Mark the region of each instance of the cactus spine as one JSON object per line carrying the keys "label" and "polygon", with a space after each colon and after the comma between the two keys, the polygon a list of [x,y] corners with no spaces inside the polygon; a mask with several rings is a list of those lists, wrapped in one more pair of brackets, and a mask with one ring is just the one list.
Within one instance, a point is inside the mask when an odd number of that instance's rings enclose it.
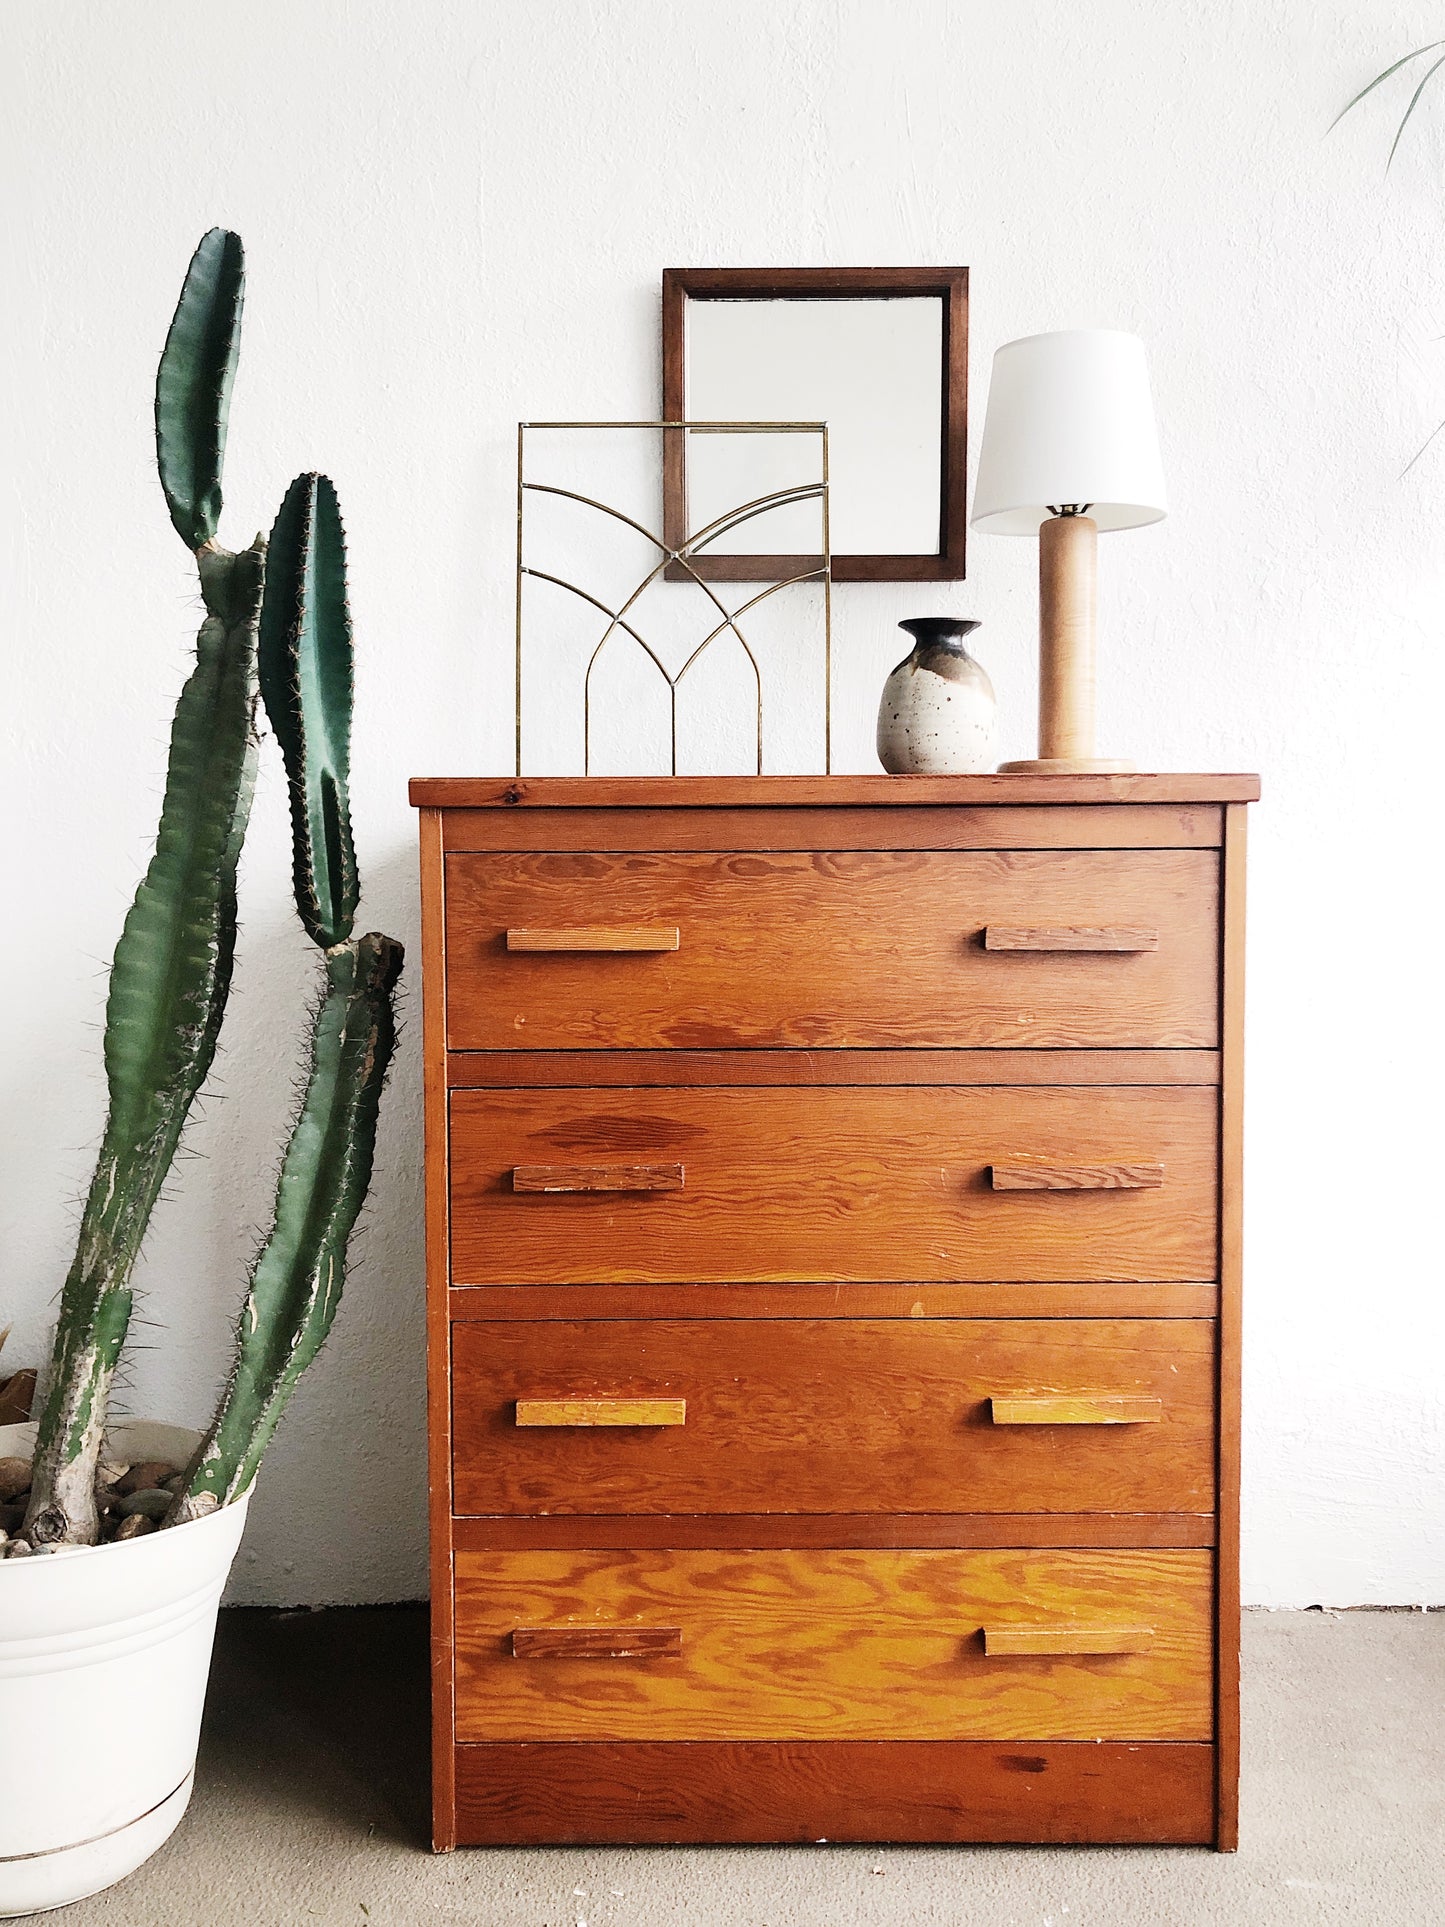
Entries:
{"label": "cactus spine", "polygon": [[267,710],[282,745],[292,796],[298,913],[325,955],[326,989],[316,1014],[306,1091],[281,1170],[274,1227],[252,1274],[231,1382],[171,1524],[239,1495],[250,1481],[292,1388],[329,1331],[341,1289],[347,1241],[369,1185],[380,1095],[395,1038],[392,992],[402,964],[402,946],[378,934],[350,940],[359,891],[348,804],[352,655],[341,520],[331,482],[312,474],[293,482],[275,524],[276,568],[268,570],[265,539],[235,555],[216,544],[229,401],[237,360],[245,277],[240,238],[216,229],[202,239],[191,262],[161,360],[156,389],[157,465],[174,528],[196,553],[205,610],[195,665],[177,705],[157,848],[122,930],[112,969],[104,1035],[109,1104],[105,1133],[61,1303],[24,1532],[34,1543],[94,1543],[99,1529],[93,1488],[111,1384],[130,1320],[132,1269],[191,1107],[211,1067],[229,992],[236,936],[236,877],[255,777],[259,642]]}
{"label": "cactus spine", "polygon": [[295,479],[273,525],[260,633],[260,681],[269,719],[282,748],[291,795],[297,915],[325,958],[325,992],[316,1012],[305,1094],[281,1168],[272,1229],[255,1264],[237,1331],[235,1360],[228,1390],[168,1523],[179,1523],[240,1495],[247,1488],[295,1384],[330,1331],[340,1296],[347,1243],[370,1180],[380,1094],[396,1039],[392,993],[402,962],[401,945],[377,933],[350,939],[359,892],[348,799],[352,672],[351,628],[346,596],[344,535],[334,488],[326,477],[313,474]]}

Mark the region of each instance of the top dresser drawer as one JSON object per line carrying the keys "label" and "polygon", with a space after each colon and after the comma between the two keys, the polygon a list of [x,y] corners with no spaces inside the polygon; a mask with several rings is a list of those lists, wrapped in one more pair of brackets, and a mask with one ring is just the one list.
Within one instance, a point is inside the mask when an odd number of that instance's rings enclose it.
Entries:
{"label": "top dresser drawer", "polygon": [[1067,851],[455,852],[446,864],[447,1042],[451,1049],[861,1048],[880,1047],[1216,1048],[1218,1041],[1218,856],[1214,850],[1075,849]]}

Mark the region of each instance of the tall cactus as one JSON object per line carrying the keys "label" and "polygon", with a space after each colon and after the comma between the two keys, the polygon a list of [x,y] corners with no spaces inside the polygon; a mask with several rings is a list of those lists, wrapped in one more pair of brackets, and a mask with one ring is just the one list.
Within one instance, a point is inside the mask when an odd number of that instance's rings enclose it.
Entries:
{"label": "tall cactus", "polygon": [[346,590],[344,534],[334,488],[328,478],[311,473],[293,481],[272,528],[260,636],[260,681],[269,719],[282,748],[291,794],[296,906],[303,926],[324,955],[326,989],[314,1019],[309,1076],[280,1174],[272,1229],[256,1262],[238,1326],[233,1373],[212,1426],[166,1524],[185,1522],[246,1491],[293,1389],[330,1330],[341,1294],[347,1243],[370,1181],[379,1099],[396,1036],[392,993],[404,957],[399,943],[375,933],[351,940],[359,887],[349,811],[349,748],[352,688],[352,641]]}
{"label": "tall cactus", "polygon": [[235,959],[237,868],[255,780],[258,679],[285,761],[292,799],[297,906],[305,928],[324,953],[326,985],[315,1019],[306,1091],[281,1168],[274,1227],[252,1273],[230,1386],[168,1524],[196,1515],[245,1491],[297,1378],[319,1349],[336,1315],[348,1239],[370,1182],[380,1095],[395,1042],[393,990],[404,958],[400,944],[379,934],[350,939],[359,890],[348,803],[352,654],[343,533],[333,485],[315,474],[293,482],[273,529],[274,564],[263,537],[237,555],[216,544],[229,400],[237,362],[245,270],[240,238],[217,229],[202,238],[191,263],[161,361],[156,388],[157,463],[173,524],[196,555],[205,607],[195,666],[177,705],[157,848],[122,931],[112,970],[104,1039],[110,1109],[58,1320],[24,1531],[33,1544],[93,1543],[99,1534],[94,1485],[111,1384],[130,1320],[132,1268],[189,1112],[213,1062]]}
{"label": "tall cactus", "polygon": [[174,713],[166,787],[155,851],[123,927],[112,967],[103,1044],[110,1102],[103,1140],[84,1209],[75,1257],[63,1289],[25,1530],[34,1543],[94,1543],[98,1525],[93,1486],[110,1388],[132,1310],[131,1276],[156,1199],[171,1166],[187,1116],[212,1064],[230,984],[236,934],[236,871],[255,779],[256,638],[264,571],[264,542],[234,555],[215,545],[227,415],[243,306],[244,266],[240,238],[214,229],[198,245],[187,274],[160,364],[156,393],[157,460],[174,526],[196,553],[206,614],[197,639],[197,659]]}

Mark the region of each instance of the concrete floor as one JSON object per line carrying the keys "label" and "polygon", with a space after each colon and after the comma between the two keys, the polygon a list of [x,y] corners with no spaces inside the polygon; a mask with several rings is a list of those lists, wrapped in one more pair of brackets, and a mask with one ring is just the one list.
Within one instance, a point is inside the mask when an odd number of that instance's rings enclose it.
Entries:
{"label": "concrete floor", "polygon": [[312,1922],[398,1927],[434,1922],[529,1927],[984,1927],[1332,1927],[1434,1927],[1445,1915],[1445,1614],[1250,1614],[1246,1620],[1243,1847],[1235,1857],[1200,1850],[843,1848],[472,1850],[437,1859],[426,1850],[425,1650],[420,1608],[288,1614],[223,1613],[196,1799],[175,1837],[120,1888],[49,1917],[71,1927],[283,1927]]}

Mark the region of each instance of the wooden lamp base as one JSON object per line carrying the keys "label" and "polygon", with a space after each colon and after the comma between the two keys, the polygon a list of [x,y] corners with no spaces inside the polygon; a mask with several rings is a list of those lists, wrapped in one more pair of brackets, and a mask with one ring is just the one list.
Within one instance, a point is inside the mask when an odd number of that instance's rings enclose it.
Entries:
{"label": "wooden lamp base", "polygon": [[1052,516],[1039,530],[1040,608],[1039,757],[1000,764],[1001,774],[1112,774],[1133,772],[1133,763],[1094,756],[1096,665],[1096,586],[1097,524],[1087,514],[1071,513]]}
{"label": "wooden lamp base", "polygon": [[998,766],[998,773],[1025,774],[1054,774],[1058,775],[1135,773],[1137,766],[1124,760],[1101,758],[1077,758],[1062,757],[1012,760]]}

